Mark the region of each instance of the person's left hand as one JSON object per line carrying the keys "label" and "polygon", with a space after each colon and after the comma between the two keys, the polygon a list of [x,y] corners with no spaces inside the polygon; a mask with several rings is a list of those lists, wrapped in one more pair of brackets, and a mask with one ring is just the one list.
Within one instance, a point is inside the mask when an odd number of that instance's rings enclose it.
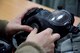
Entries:
{"label": "person's left hand", "polygon": [[25,31],[29,32],[33,29],[29,26],[27,25],[21,25],[21,20],[24,16],[25,12],[21,14],[21,15],[14,19],[10,21],[9,22],[6,27],[6,32],[8,36],[9,34],[9,38],[10,37],[14,34],[19,31]]}

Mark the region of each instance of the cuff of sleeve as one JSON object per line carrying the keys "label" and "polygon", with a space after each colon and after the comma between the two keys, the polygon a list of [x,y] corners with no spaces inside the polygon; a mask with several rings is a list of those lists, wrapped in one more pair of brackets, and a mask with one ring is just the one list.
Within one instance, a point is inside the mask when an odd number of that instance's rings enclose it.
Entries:
{"label": "cuff of sleeve", "polygon": [[38,53],[46,53],[46,50],[45,52],[44,48],[37,44],[32,42],[24,42],[20,45],[19,46],[17,49],[18,50],[26,46],[31,46],[37,50],[38,51],[40,52]]}
{"label": "cuff of sleeve", "polygon": [[4,38],[5,37],[6,37],[5,29],[8,23],[8,21],[4,20],[0,20],[0,36]]}

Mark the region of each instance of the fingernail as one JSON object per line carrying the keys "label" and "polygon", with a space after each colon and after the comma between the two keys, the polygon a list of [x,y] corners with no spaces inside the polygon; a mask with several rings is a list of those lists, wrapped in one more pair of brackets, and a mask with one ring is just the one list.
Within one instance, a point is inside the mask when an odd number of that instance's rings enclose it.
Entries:
{"label": "fingernail", "polygon": [[59,38],[60,38],[60,34],[56,33],[54,34]]}
{"label": "fingernail", "polygon": [[36,26],[34,29],[35,30],[37,30]]}
{"label": "fingernail", "polygon": [[30,30],[33,30],[33,28],[30,28]]}
{"label": "fingernail", "polygon": [[54,31],[50,28],[47,28],[47,30],[48,30],[52,32]]}

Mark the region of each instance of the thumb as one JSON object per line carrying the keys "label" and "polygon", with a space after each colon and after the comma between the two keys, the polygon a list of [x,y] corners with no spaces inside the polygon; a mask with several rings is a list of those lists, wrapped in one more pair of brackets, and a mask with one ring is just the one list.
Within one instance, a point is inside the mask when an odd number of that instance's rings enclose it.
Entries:
{"label": "thumb", "polygon": [[37,28],[34,28],[33,31],[30,31],[32,32],[28,35],[33,35],[37,33],[38,29],[37,31]]}
{"label": "thumb", "polygon": [[54,42],[60,38],[60,35],[57,33],[54,34],[50,37],[53,39],[53,43]]}
{"label": "thumb", "polygon": [[25,31],[30,32],[34,29],[33,28],[27,25],[23,25],[19,26],[19,29]]}

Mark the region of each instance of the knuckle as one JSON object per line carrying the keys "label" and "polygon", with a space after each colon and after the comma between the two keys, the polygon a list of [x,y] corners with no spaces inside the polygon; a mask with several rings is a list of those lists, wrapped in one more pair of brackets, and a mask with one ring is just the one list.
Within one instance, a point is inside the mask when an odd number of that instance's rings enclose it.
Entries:
{"label": "knuckle", "polygon": [[54,31],[50,28],[47,28],[48,33],[49,32],[53,32]]}
{"label": "knuckle", "polygon": [[48,31],[44,32],[44,35],[48,35],[52,34]]}

